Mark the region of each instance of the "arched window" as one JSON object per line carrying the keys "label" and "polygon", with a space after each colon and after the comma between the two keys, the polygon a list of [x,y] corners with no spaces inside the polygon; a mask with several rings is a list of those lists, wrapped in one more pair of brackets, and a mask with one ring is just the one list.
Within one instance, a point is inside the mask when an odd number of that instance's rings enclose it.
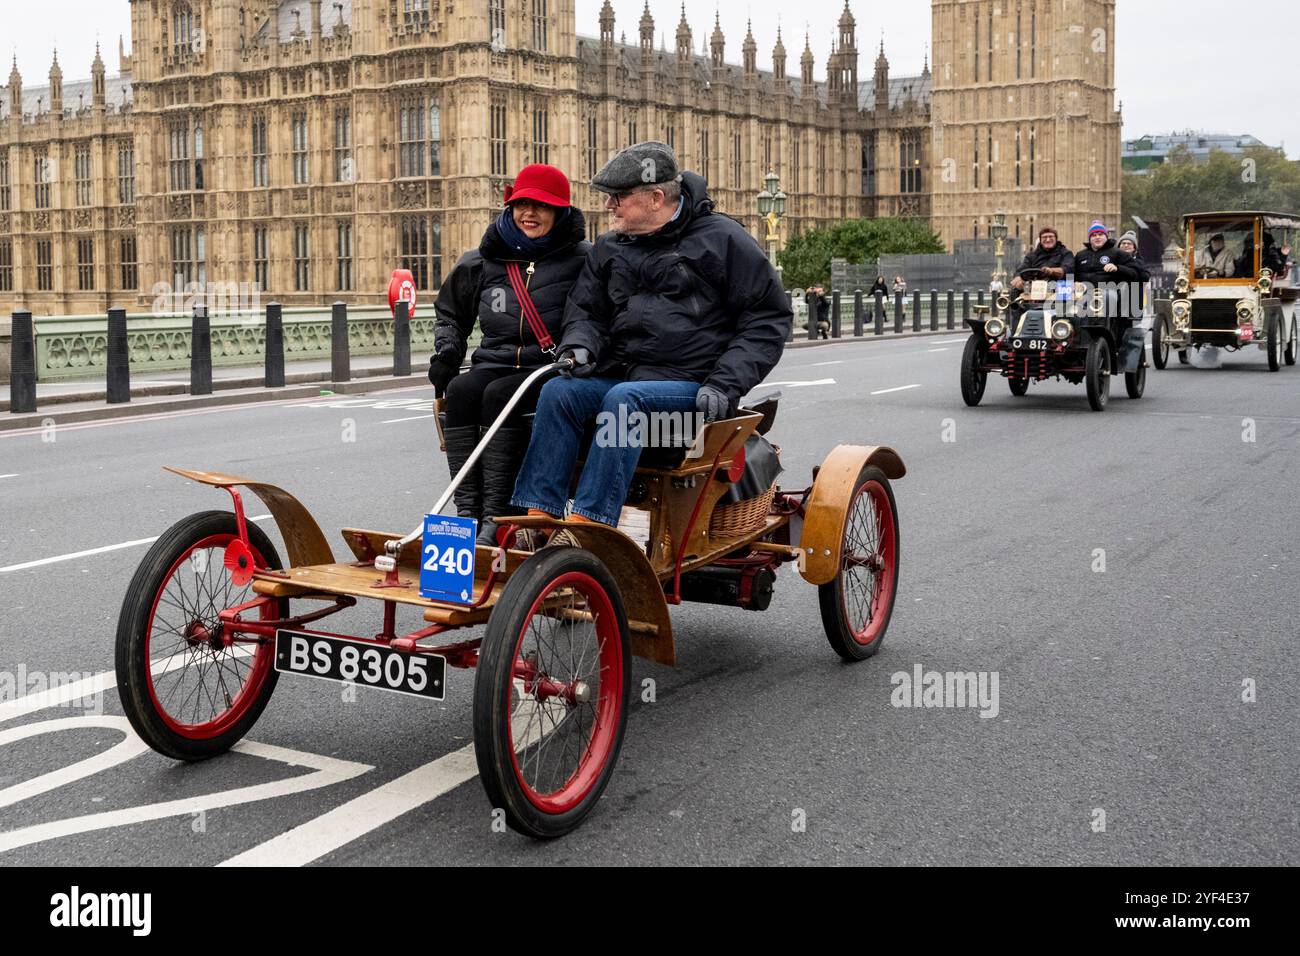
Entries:
{"label": "arched window", "polygon": [[195,48],[195,33],[196,19],[189,3],[181,2],[174,5],[172,9],[172,35],[174,55],[179,56],[193,52]]}

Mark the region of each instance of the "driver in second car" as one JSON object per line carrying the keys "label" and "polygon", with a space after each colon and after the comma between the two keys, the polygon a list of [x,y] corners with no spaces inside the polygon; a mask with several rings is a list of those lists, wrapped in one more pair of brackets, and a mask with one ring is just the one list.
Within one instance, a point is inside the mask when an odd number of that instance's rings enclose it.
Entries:
{"label": "driver in second car", "polygon": [[[776,270],[742,223],[716,212],[702,176],[679,171],[676,155],[667,144],[652,141],[635,144],[619,153],[593,178],[592,187],[604,193],[615,231],[600,236],[568,298],[559,355],[574,363],[541,389],[531,440],[515,488],[513,505],[557,518],[565,513],[571,477],[587,427],[604,411],[626,422],[632,413],[698,413],[707,422],[731,417],[740,399],[766,376],[781,358],[794,316]],[[573,502],[572,520],[616,525],[642,450],[633,430],[616,441],[591,443]]]}
{"label": "driver in second car", "polygon": [[1038,244],[1026,254],[1011,282],[1013,288],[1019,290],[1024,287],[1024,281],[1020,274],[1029,270],[1041,270],[1047,273],[1051,278],[1062,279],[1073,270],[1074,257],[1072,252],[1060,242],[1055,229],[1051,227],[1045,227],[1039,231]]}

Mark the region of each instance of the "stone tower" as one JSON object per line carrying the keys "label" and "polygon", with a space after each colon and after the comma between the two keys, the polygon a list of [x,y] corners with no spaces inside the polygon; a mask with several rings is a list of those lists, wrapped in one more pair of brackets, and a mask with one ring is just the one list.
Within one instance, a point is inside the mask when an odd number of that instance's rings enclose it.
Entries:
{"label": "stone tower", "polygon": [[1114,227],[1120,216],[1120,114],[1115,105],[1115,0],[982,0],[978,2],[932,0],[933,81],[931,170],[933,186],[932,224],[945,240],[987,236],[992,213],[1003,209],[1010,232],[1030,245],[1038,229],[1051,224],[1071,249],[1082,245],[1089,222],[1098,217]]}

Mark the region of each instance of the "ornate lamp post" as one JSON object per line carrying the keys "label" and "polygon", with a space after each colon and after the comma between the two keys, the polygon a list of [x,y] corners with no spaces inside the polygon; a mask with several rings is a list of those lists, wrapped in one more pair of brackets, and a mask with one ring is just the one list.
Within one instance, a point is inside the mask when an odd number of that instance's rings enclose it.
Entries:
{"label": "ornate lamp post", "polygon": [[[780,187],[779,179],[775,172],[770,171],[764,178],[764,187],[757,195],[757,207],[760,217],[767,227],[766,244],[769,260],[776,264],[776,255],[779,242],[779,226],[785,212],[787,196]],[[778,273],[781,267],[777,265]]]}
{"label": "ornate lamp post", "polygon": [[998,283],[1001,290],[1005,291],[1007,287],[1007,277],[1005,267],[1005,241],[1008,234],[1008,228],[1005,221],[1005,213],[999,209],[995,214],[994,221],[989,228],[990,235],[995,239],[995,245],[996,265],[991,280]]}

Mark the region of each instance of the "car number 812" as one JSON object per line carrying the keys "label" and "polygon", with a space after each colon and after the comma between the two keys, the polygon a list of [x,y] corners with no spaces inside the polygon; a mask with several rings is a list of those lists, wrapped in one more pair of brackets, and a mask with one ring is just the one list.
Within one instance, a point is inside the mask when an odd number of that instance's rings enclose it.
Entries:
{"label": "car number 812", "polygon": [[1017,349],[1038,350],[1043,350],[1047,349],[1052,345],[1051,340],[1047,339],[1015,339],[1012,343],[1013,348]]}
{"label": "car number 812", "polygon": [[443,656],[400,652],[375,644],[319,635],[280,630],[276,637],[275,667],[277,671],[366,686],[438,700],[444,700],[446,660]]}

